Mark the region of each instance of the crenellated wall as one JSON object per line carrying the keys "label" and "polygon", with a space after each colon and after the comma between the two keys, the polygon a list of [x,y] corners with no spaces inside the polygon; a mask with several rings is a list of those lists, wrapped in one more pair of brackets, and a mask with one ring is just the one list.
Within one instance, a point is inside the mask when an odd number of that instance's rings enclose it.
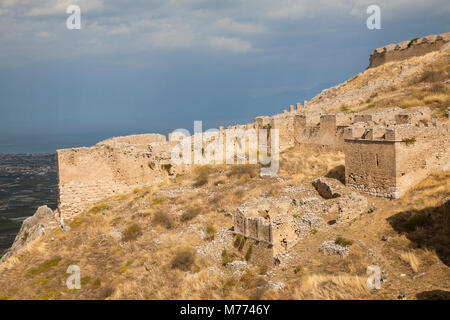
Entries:
{"label": "crenellated wall", "polygon": [[411,187],[435,171],[450,169],[450,133],[448,124],[441,124],[427,120],[429,115],[424,108],[415,108],[410,114],[404,113],[396,116],[397,122],[387,127],[380,125],[366,126],[356,125],[345,129],[345,144],[344,148],[345,156],[346,185],[356,190],[376,196],[392,198],[399,198]]}
{"label": "crenellated wall", "polygon": [[438,50],[448,43],[450,42],[450,32],[437,35],[431,35],[421,38],[414,39],[409,41],[404,41],[397,44],[392,44],[376,49],[370,56],[370,61],[369,68],[376,67],[388,62],[402,60],[417,56],[420,56]]}

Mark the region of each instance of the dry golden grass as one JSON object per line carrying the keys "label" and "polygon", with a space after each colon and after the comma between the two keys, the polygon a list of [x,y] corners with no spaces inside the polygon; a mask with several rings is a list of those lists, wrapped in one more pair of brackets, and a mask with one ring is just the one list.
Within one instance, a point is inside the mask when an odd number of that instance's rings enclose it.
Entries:
{"label": "dry golden grass", "polygon": [[[370,292],[366,287],[366,267],[371,263],[366,256],[368,247],[386,254],[379,262],[387,261],[382,267],[389,270],[392,276],[407,263],[412,268],[431,274],[436,267],[441,274],[431,276],[426,285],[430,286],[449,273],[442,263],[443,252],[440,247],[415,247],[417,240],[408,233],[403,234],[390,228],[385,219],[403,210],[418,210],[430,205],[440,205],[449,191],[450,173],[437,173],[415,186],[400,200],[369,199],[377,202],[377,211],[350,225],[344,225],[335,236],[321,231],[297,245],[300,260],[284,268],[268,268],[275,275],[271,280],[285,283],[286,288],[279,292],[267,287],[266,269],[258,265],[251,265],[250,270],[242,276],[233,276],[222,263],[220,255],[224,247],[218,247],[218,260],[196,254],[189,268],[173,267],[173,262],[181,248],[210,244],[219,230],[233,226],[232,218],[223,213],[235,210],[242,203],[261,197],[277,197],[283,194],[283,189],[328,174],[338,179],[342,176],[343,154],[318,148],[293,148],[282,153],[280,175],[285,181],[254,175],[254,166],[237,170],[230,166],[206,167],[148,188],[143,188],[129,194],[106,199],[96,206],[103,209],[83,213],[73,220],[73,229],[66,233],[56,229],[33,243],[20,254],[10,259],[0,266],[0,296],[9,299],[276,299],[283,298],[306,299],[338,299],[393,298],[383,293]],[[325,240],[334,239],[338,234],[355,241],[347,259],[318,255],[316,248]],[[66,271],[70,264],[77,264],[82,270],[83,285],[81,290],[73,291],[65,289]],[[227,250],[232,259],[245,259],[246,250],[239,251],[230,243]],[[208,183],[198,187],[192,186],[195,178],[207,171]],[[190,208],[200,209],[200,213],[183,222],[181,215]],[[164,190],[176,190],[183,187],[187,189],[171,198]],[[46,264],[51,265],[35,275],[29,271]],[[383,233],[389,233],[389,241],[379,241]],[[435,240],[444,245],[447,238],[441,235]],[[61,259],[56,266],[50,263],[56,256]],[[301,272],[293,273],[298,265],[302,265]],[[118,232],[126,237],[121,239],[113,234]],[[367,243],[367,247],[360,246],[360,240]],[[420,226],[415,233],[424,232]],[[170,229],[165,223],[170,220]],[[399,254],[404,253],[404,261]],[[392,286],[398,291],[394,281]]]}
{"label": "dry golden grass", "polygon": [[[450,105],[450,92],[449,85],[445,83],[450,79],[450,52],[448,50],[444,52],[434,52],[424,56],[414,57],[404,61],[399,61],[387,63],[376,68],[369,69],[351,79],[344,84],[341,90],[348,91],[357,90],[373,81],[399,79],[390,85],[378,88],[374,93],[362,91],[360,96],[355,96],[354,100],[338,105],[336,108],[337,103],[330,102],[330,105],[336,105],[327,111],[356,112],[366,110],[391,107],[396,107],[407,108],[421,106],[426,106],[430,108],[433,115],[445,118],[445,111]],[[406,76],[400,77],[405,71],[404,64],[416,69],[412,72],[408,72]]]}
{"label": "dry golden grass", "polygon": [[411,269],[415,272],[418,272],[420,264],[420,260],[413,251],[408,251],[404,252],[400,252],[399,255],[401,259],[402,260],[410,265]]}
{"label": "dry golden grass", "polygon": [[422,207],[436,207],[441,205],[444,198],[450,194],[450,172],[448,171],[434,173],[416,185],[410,188],[406,194],[402,197],[401,201],[404,203],[409,203],[413,202],[417,204],[421,204]]}
{"label": "dry golden grass", "polygon": [[292,294],[292,299],[303,299],[326,300],[355,299],[367,298],[370,293],[366,283],[368,277],[364,277],[352,275],[339,275],[335,276],[333,275],[311,274],[303,277],[299,286],[295,288]]}

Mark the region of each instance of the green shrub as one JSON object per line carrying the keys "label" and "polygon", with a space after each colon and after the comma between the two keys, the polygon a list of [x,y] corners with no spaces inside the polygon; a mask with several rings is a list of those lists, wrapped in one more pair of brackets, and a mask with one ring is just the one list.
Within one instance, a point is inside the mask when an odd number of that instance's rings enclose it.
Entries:
{"label": "green shrub", "polygon": [[406,138],[402,139],[402,142],[406,143],[406,145],[414,144],[416,141],[415,137],[411,137],[413,138]]}
{"label": "green shrub", "polygon": [[206,228],[205,233],[206,231],[206,236],[208,240],[214,240],[215,236],[215,233],[216,231],[214,227],[215,226],[209,225]]}
{"label": "green shrub", "polygon": [[154,224],[160,225],[166,228],[167,229],[171,229],[173,226],[173,221],[171,217],[166,213],[162,211],[157,211],[154,216],[152,220]]}
{"label": "green shrub", "polygon": [[95,289],[100,287],[101,285],[101,280],[97,278],[92,284],[91,287]]}
{"label": "green shrub", "polygon": [[106,204],[97,204],[90,208],[89,213],[91,213],[95,214],[105,210],[108,210],[109,208],[110,207]]}
{"label": "green shrub", "polygon": [[236,165],[232,166],[230,171],[227,174],[228,177],[235,177],[240,178],[244,175],[248,175],[252,178],[257,177],[258,175],[258,167],[255,165],[245,164],[241,164],[243,165]]}
{"label": "green shrub", "polygon": [[262,265],[260,266],[259,267],[259,273],[260,275],[264,275],[266,274],[268,270],[268,266],[266,265]]}
{"label": "green shrub", "polygon": [[443,70],[425,70],[421,75],[419,79],[419,82],[423,82],[434,83],[446,80],[446,79],[448,76],[448,74],[447,73],[442,71]]}
{"label": "green shrub", "polygon": [[164,200],[156,197],[155,196],[152,200],[152,205],[162,205],[164,202]]}
{"label": "green shrub", "polygon": [[188,248],[189,249],[183,249],[178,251],[173,259],[172,258],[171,267],[174,269],[179,269],[184,271],[188,271],[194,263],[195,261],[195,255],[193,250]]}
{"label": "green shrub", "polygon": [[32,276],[43,273],[48,271],[59,264],[62,259],[60,257],[56,257],[52,259],[47,261],[35,268],[34,268],[27,272],[27,275]]}
{"label": "green shrub", "polygon": [[297,274],[304,268],[300,265],[297,265],[294,270],[294,273]]}
{"label": "green shrub", "polygon": [[78,227],[83,223],[84,219],[80,217],[75,217],[70,223],[70,225],[69,223],[70,228],[74,229]]}
{"label": "green shrub", "polygon": [[196,208],[187,208],[189,209],[185,210],[181,216],[181,221],[184,222],[189,221],[196,217],[196,216],[200,214],[200,210]]}
{"label": "green shrub", "polygon": [[244,247],[246,241],[245,237],[244,237],[240,235],[236,235],[236,240],[235,238],[234,246],[240,250]]}
{"label": "green shrub", "polygon": [[250,244],[250,245],[247,250],[245,257],[246,260],[249,261],[251,257],[252,253],[253,244]]}
{"label": "green shrub", "polygon": [[340,236],[335,239],[335,244],[346,247],[351,245],[353,242],[350,240],[344,238]]}
{"label": "green shrub", "polygon": [[314,228],[310,230],[310,232],[313,236],[314,235],[318,233],[318,230]]}
{"label": "green shrub", "polygon": [[127,242],[136,240],[142,233],[141,228],[138,224],[133,224],[128,227],[127,227],[123,233],[123,241]]}
{"label": "green shrub", "polygon": [[226,249],[223,249],[223,250],[221,254],[222,260],[222,264],[225,265],[232,262],[233,260],[234,262],[234,257],[228,253]]}
{"label": "green shrub", "polygon": [[208,175],[204,174],[201,174],[196,177],[194,182],[193,185],[195,188],[200,187],[207,184],[209,180],[209,179]]}
{"label": "green shrub", "polygon": [[169,175],[172,175],[171,171],[172,167],[172,164],[168,163],[169,164],[164,164],[162,165],[162,169],[166,170]]}
{"label": "green shrub", "polygon": [[407,46],[408,48],[412,46],[415,42],[417,42],[419,38],[415,38],[411,40],[410,40]]}

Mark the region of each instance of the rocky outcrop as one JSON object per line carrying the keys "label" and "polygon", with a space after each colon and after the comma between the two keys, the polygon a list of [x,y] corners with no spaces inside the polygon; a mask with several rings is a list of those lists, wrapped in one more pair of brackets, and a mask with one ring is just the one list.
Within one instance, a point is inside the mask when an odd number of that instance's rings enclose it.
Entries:
{"label": "rocky outcrop", "polygon": [[40,206],[37,210],[34,215],[29,217],[23,221],[21,228],[15,239],[14,243],[12,245],[1,259],[0,262],[1,263],[5,261],[10,257],[15,255],[27,247],[30,243],[43,236],[48,230],[56,228],[58,223],[55,219],[55,214],[49,207],[45,206]]}

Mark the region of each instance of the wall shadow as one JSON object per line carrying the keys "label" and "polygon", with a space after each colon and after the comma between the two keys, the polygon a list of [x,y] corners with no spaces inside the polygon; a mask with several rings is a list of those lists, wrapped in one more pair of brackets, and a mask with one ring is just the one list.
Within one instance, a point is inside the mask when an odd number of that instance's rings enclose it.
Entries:
{"label": "wall shadow", "polygon": [[450,300],[450,291],[438,290],[434,290],[430,291],[426,291],[416,294],[416,298],[420,300]]}
{"label": "wall shadow", "polygon": [[436,207],[430,207],[419,210],[408,210],[391,216],[387,220],[397,233],[405,234],[408,239],[419,248],[423,248],[434,249],[442,262],[450,267],[450,207],[448,203],[444,203]]}
{"label": "wall shadow", "polygon": [[339,181],[343,184],[345,185],[345,167],[344,165],[340,165],[330,170],[325,176],[325,177],[335,179]]}

